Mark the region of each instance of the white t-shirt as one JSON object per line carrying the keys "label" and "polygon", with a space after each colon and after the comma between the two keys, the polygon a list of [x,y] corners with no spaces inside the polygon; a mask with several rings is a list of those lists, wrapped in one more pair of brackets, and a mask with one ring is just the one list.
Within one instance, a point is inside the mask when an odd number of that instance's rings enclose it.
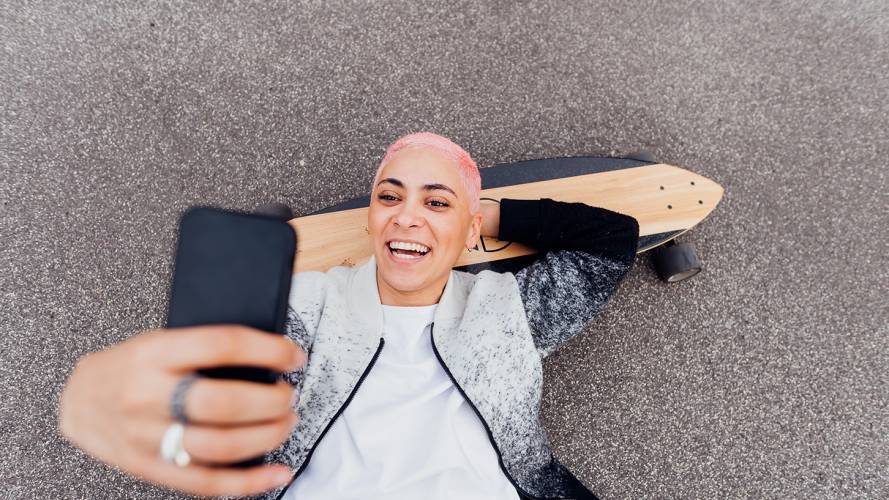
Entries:
{"label": "white t-shirt", "polygon": [[344,411],[335,421],[317,446],[306,468],[289,488],[283,498],[289,500],[392,499],[450,500],[457,498],[466,500],[519,499],[518,493],[500,468],[494,448],[481,421],[451,381],[432,350],[430,325],[437,305],[412,307],[383,306],[385,344],[374,365]]}

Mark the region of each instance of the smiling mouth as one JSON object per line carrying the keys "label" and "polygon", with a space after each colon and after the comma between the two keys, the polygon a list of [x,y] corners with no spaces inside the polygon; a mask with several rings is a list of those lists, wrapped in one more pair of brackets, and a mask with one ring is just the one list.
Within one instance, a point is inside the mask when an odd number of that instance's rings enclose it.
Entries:
{"label": "smiling mouth", "polygon": [[427,253],[422,253],[411,250],[397,249],[393,249],[386,244],[386,249],[392,259],[399,262],[412,263],[422,260],[432,252],[431,248]]}

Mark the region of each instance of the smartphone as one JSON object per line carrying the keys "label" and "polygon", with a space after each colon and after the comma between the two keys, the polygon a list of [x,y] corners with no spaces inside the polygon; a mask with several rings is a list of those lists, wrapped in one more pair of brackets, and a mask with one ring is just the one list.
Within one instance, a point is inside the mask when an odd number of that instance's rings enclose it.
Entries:
{"label": "smartphone", "polygon": [[[241,324],[274,334],[284,334],[284,329],[297,240],[295,230],[281,217],[229,211],[211,207],[200,206],[187,209],[180,218],[177,248],[170,292],[167,324],[168,328],[215,324]],[[212,378],[236,379],[269,384],[277,383],[281,375],[267,368],[246,366],[228,366],[196,370],[201,375]],[[263,457],[259,456],[242,462],[224,465],[231,467],[248,467],[263,464]]]}

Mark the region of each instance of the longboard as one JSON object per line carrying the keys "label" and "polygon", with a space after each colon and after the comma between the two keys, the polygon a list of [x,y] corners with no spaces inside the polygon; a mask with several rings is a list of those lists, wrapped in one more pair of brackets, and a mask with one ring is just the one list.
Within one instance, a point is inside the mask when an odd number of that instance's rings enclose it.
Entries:
{"label": "longboard", "polygon": [[[539,199],[546,198],[568,202],[580,202],[636,217],[640,225],[639,254],[670,242],[706,218],[722,198],[723,188],[712,180],[679,167],[638,158],[582,157],[566,157],[506,163],[480,169],[483,198]],[[366,262],[373,253],[371,237],[367,227],[367,212],[370,199],[368,194],[289,221],[300,237],[294,272],[313,270],[324,271],[335,266],[355,266]],[[478,273],[485,269],[504,272],[520,269],[536,258],[534,249],[516,242],[505,242],[492,238],[484,238],[476,248],[464,251],[455,265],[455,269]]]}

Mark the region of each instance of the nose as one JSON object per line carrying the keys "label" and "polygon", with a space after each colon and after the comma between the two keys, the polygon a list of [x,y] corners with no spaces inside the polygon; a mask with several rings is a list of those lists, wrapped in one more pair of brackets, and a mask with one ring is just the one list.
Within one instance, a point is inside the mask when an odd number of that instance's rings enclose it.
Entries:
{"label": "nose", "polygon": [[406,203],[401,204],[397,212],[394,217],[395,224],[402,227],[420,226],[423,220],[420,207],[416,207],[414,203]]}

